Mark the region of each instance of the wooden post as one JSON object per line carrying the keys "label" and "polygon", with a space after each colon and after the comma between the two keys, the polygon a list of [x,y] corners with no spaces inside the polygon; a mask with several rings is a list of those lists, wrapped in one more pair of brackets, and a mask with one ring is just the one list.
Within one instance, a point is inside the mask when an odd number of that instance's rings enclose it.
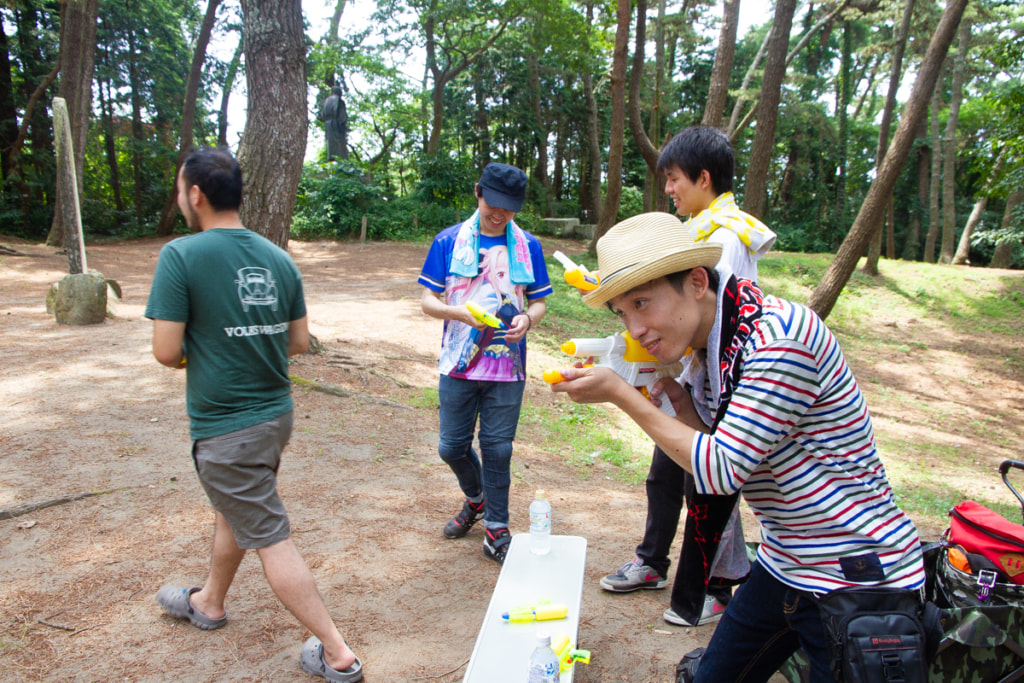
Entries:
{"label": "wooden post", "polygon": [[363,215],[361,219],[361,225],[360,244],[365,244],[367,231],[367,224],[368,220],[366,215]]}
{"label": "wooden post", "polygon": [[61,186],[58,195],[61,199],[60,205],[65,232],[65,244],[70,274],[80,274],[86,272],[87,264],[79,202],[72,135],[66,102],[64,98],[56,97],[53,101],[53,113],[57,162],[57,183]]}

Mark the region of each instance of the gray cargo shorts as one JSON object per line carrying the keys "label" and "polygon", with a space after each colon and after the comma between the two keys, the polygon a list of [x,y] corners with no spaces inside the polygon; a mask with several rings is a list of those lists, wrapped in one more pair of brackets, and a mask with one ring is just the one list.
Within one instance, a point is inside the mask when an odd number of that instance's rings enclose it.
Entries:
{"label": "gray cargo shorts", "polygon": [[234,535],[237,545],[243,549],[258,549],[271,546],[290,537],[290,525],[284,506],[276,491],[276,476],[282,452],[290,437],[293,423],[293,411],[273,419],[234,432],[194,441],[192,453],[199,479],[213,508],[224,516]]}

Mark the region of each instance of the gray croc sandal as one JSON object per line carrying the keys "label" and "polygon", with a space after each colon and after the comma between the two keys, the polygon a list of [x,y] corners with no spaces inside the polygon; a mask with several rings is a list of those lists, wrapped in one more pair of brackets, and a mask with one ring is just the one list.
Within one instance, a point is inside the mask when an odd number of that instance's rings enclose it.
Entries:
{"label": "gray croc sandal", "polygon": [[193,625],[204,630],[212,630],[220,628],[226,624],[227,620],[226,615],[218,619],[212,619],[193,607],[190,601],[190,595],[201,590],[200,587],[185,589],[172,585],[162,586],[156,596],[156,600],[167,613],[174,617],[186,619]]}
{"label": "gray croc sandal", "polygon": [[354,663],[343,671],[339,671],[332,668],[327,664],[324,658],[322,644],[316,636],[312,636],[304,644],[301,652],[300,659],[301,666],[304,671],[312,675],[321,677],[333,683],[353,683],[364,680],[361,662],[357,657]]}

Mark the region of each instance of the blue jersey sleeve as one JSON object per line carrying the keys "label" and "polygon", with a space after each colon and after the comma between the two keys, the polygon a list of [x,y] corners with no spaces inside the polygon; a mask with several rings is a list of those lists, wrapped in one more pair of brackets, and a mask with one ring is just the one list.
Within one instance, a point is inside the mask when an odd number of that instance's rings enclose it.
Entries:
{"label": "blue jersey sleeve", "polygon": [[525,291],[526,298],[530,301],[545,298],[553,292],[544,258],[541,242],[531,235],[530,243],[530,249],[531,259],[535,280]]}
{"label": "blue jersey sleeve", "polygon": [[437,293],[443,293],[445,289],[445,284],[451,257],[453,245],[452,230],[458,228],[458,225],[443,231],[437,235],[432,243],[418,279],[418,283]]}

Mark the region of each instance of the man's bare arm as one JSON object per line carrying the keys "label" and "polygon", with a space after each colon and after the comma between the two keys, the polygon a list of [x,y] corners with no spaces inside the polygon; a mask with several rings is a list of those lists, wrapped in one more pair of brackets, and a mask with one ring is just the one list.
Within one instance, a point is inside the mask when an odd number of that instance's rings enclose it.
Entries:
{"label": "man's bare arm", "polygon": [[153,327],[152,349],[154,357],[163,365],[176,369],[184,366],[184,358],[183,347],[186,323],[166,320],[153,319]]}
{"label": "man's bare arm", "polygon": [[308,315],[289,323],[288,336],[288,357],[306,352],[309,348],[310,337],[308,326]]}

